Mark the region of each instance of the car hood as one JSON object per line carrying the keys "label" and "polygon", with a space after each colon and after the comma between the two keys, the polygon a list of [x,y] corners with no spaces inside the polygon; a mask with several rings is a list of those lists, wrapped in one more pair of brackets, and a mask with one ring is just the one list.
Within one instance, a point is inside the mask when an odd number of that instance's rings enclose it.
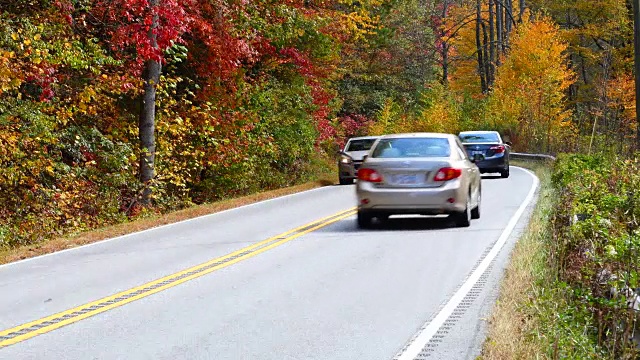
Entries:
{"label": "car hood", "polygon": [[367,150],[365,151],[346,151],[345,153],[349,155],[355,161],[362,161],[364,156],[368,154],[370,152]]}

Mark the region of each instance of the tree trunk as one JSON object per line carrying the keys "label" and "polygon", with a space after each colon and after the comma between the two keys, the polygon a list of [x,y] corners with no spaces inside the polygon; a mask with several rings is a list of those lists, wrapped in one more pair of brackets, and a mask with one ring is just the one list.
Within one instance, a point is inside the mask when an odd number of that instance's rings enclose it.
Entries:
{"label": "tree trunk", "polygon": [[501,0],[495,0],[496,12],[496,30],[497,41],[496,46],[497,50],[496,65],[499,66],[500,64],[500,59],[501,55],[504,50],[503,45],[503,8],[501,4]]}
{"label": "tree trunk", "polygon": [[476,0],[476,49],[478,64],[478,71],[480,79],[482,93],[487,93],[486,76],[484,63],[483,50],[480,34],[481,30],[482,21],[481,12],[481,0]]}
{"label": "tree trunk", "polygon": [[509,44],[510,36],[512,30],[513,22],[512,23],[513,9],[512,0],[506,0],[506,12],[507,14],[505,26],[505,36],[504,45],[505,49],[508,48]]}
{"label": "tree trunk", "polygon": [[494,0],[489,0],[489,11],[488,16],[489,38],[489,64],[488,83],[488,87],[491,88],[493,84],[494,80],[494,67],[496,63],[495,31],[494,16]]}
{"label": "tree trunk", "polygon": [[448,59],[448,55],[449,47],[447,43],[443,41],[443,52],[442,57],[443,61],[442,66],[443,64],[442,82],[445,87],[448,86],[448,75],[449,71],[448,66],[449,68]]}
{"label": "tree trunk", "polygon": [[507,0],[507,11],[506,36],[505,45],[509,45],[509,36],[511,35],[511,31],[513,28],[513,0]]}
{"label": "tree trunk", "polygon": [[635,86],[636,124],[637,124],[635,150],[640,151],[640,4],[638,0],[633,0],[634,28],[634,64]]}
{"label": "tree trunk", "polygon": [[490,48],[488,34],[485,23],[481,21],[481,25],[483,34],[483,55],[485,72],[486,80],[486,93],[491,89],[492,85],[491,71],[491,67],[489,55],[489,46]]}
{"label": "tree trunk", "polygon": [[[448,86],[449,59],[448,56],[449,48],[448,41],[442,41],[447,36],[446,32],[443,28],[440,38],[442,43],[442,64],[443,68],[442,83],[445,87]],[[449,0],[443,0],[443,8],[441,18],[442,23],[445,23],[448,12]]]}
{"label": "tree trunk", "polygon": [[[151,183],[155,176],[155,154],[156,150],[155,141],[155,119],[156,97],[156,88],[159,81],[161,66],[159,61],[150,59],[146,61],[143,73],[144,89],[139,120],[139,136],[141,148],[140,161],[140,180],[144,185],[144,189],[142,194],[141,203],[146,206],[151,203]],[[154,30],[158,25],[158,18],[156,14],[152,20],[151,28],[147,35],[153,47],[158,48],[157,37]],[[150,0],[149,4],[152,8],[158,6],[158,0]]]}
{"label": "tree trunk", "polygon": [[525,0],[519,0],[519,22],[522,22],[524,14],[524,13],[526,6]]}

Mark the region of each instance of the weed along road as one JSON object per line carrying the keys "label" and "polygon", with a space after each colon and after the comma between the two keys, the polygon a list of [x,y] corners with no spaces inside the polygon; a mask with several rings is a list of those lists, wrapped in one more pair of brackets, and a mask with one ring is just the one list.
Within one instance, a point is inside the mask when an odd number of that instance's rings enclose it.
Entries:
{"label": "weed along road", "polygon": [[0,359],[387,359],[473,359],[484,339],[483,326],[497,295],[498,282],[510,250],[528,220],[538,182],[530,172],[512,166],[510,178],[483,177],[481,217],[466,228],[454,228],[446,219],[392,218],[387,225],[366,230],[356,229],[354,186],[332,186],[309,191],[0,267]]}

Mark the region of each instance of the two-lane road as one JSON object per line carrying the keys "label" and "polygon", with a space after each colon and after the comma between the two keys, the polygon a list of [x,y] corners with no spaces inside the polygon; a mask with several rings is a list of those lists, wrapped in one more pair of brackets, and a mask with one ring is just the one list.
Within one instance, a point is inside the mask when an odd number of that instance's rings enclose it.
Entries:
{"label": "two-lane road", "polygon": [[355,198],[353,186],[327,187],[264,202],[67,251],[0,267],[0,359],[353,359],[474,358],[483,339],[483,319],[494,300],[496,286],[510,248],[527,219],[537,179],[527,171],[512,167],[510,179],[483,178],[482,217],[467,228],[454,228],[442,219],[392,219],[388,226],[365,231],[356,229],[354,212]]}

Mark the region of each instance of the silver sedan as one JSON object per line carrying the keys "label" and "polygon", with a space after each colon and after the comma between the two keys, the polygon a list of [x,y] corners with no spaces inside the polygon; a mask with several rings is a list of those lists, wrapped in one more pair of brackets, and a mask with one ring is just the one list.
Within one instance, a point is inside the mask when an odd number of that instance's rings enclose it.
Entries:
{"label": "silver sedan", "polygon": [[390,215],[399,214],[432,215],[449,214],[457,226],[468,227],[472,219],[480,218],[481,186],[481,177],[478,167],[473,163],[482,160],[482,154],[471,160],[458,137],[452,134],[430,133],[389,134],[383,136],[374,143],[358,172],[356,189],[358,205],[358,226],[362,228],[370,227],[373,219],[386,220]]}

